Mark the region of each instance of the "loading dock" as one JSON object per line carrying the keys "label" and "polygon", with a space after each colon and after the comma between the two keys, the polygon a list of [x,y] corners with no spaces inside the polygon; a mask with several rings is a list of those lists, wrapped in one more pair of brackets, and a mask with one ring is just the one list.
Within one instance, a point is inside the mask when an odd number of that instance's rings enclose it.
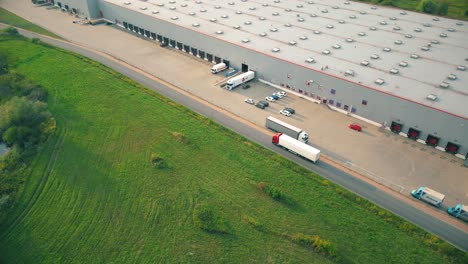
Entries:
{"label": "loading dock", "polygon": [[459,146],[458,145],[451,142],[448,142],[445,149],[446,151],[447,152],[453,154],[457,154],[459,149]]}
{"label": "loading dock", "polygon": [[408,132],[408,138],[415,140],[419,139],[420,131],[413,128],[410,128]]}
{"label": "loading dock", "polygon": [[191,52],[190,53],[195,56],[197,56],[198,52],[198,50],[197,49],[192,47],[191,50]]}
{"label": "loading dock", "polygon": [[243,72],[247,72],[249,68],[247,64],[242,63],[241,70]]}
{"label": "loading dock", "polygon": [[223,64],[224,62],[229,69],[230,66],[230,61],[228,60],[223,60]]}
{"label": "loading dock", "polygon": [[151,38],[154,40],[158,39],[156,37],[156,33],[151,33]]}
{"label": "loading dock", "polygon": [[391,126],[390,128],[392,132],[396,133],[400,133],[402,129],[402,124],[396,122],[392,122]]}
{"label": "loading dock", "polygon": [[221,58],[216,56],[215,55],[214,62],[217,64],[221,63]]}
{"label": "loading dock", "polygon": [[426,144],[431,146],[436,147],[438,145],[439,139],[439,138],[432,135],[428,135],[426,142]]}
{"label": "loading dock", "polygon": [[176,48],[180,50],[184,49],[183,48],[183,43],[177,42],[177,44]]}
{"label": "loading dock", "polygon": [[189,53],[190,49],[190,46],[186,45],[184,45],[184,51],[188,53]]}
{"label": "loading dock", "polygon": [[210,63],[213,59],[213,55],[212,55],[208,53],[206,55],[206,60],[210,61]]}
{"label": "loading dock", "polygon": [[205,59],[205,52],[200,50],[198,52],[198,56],[203,59]]}

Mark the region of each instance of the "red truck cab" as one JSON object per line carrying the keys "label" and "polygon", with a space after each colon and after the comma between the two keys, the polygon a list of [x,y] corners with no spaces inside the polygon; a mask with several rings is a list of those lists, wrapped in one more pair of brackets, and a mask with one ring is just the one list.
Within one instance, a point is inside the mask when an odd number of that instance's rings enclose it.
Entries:
{"label": "red truck cab", "polygon": [[272,138],[272,142],[273,144],[277,144],[279,143],[279,139],[282,134],[283,133],[276,133],[278,134],[274,134]]}

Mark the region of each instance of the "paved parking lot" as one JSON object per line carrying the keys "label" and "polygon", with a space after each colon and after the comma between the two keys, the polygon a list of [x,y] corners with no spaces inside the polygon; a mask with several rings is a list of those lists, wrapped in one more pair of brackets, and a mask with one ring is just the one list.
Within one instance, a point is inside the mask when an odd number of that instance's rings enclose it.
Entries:
{"label": "paved parking lot", "polygon": [[[264,124],[267,116],[272,115],[307,131],[310,136],[310,143],[322,150],[325,154],[347,166],[388,185],[401,186],[404,194],[419,186],[427,186],[446,194],[446,204],[463,203],[468,204],[468,168],[464,168],[460,159],[448,154],[331,110],[327,106],[314,103],[301,96],[291,94],[273,103],[265,111],[243,102],[245,98],[262,99],[279,90],[257,81],[250,83],[251,88],[245,90],[239,87],[232,91],[228,91],[219,87],[218,83],[223,82],[224,74],[213,75],[209,72],[212,64],[172,48],[160,48],[156,42],[145,40],[113,27],[104,25],[92,26],[71,23],[77,18],[57,10],[48,10],[43,7],[34,7],[29,0],[0,0],[1,6],[59,35],[72,42],[104,52],[124,61],[229,111],[249,121],[265,131]],[[286,106],[296,109],[296,113],[289,118],[278,113]],[[349,123],[360,123],[364,129],[361,133],[348,128]]]}

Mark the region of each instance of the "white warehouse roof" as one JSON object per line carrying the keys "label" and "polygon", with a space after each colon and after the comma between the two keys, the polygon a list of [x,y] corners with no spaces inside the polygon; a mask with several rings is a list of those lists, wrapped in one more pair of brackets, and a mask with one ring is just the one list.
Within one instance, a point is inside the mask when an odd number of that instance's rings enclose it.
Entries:
{"label": "white warehouse roof", "polygon": [[[334,76],[383,92],[434,108],[468,119],[468,22],[461,21],[390,8],[346,1],[330,0],[303,1],[293,0],[270,0],[264,1],[238,0],[103,0],[140,13],[158,18],[177,25],[287,61]],[[369,66],[363,66],[362,61],[367,61]],[[323,54],[328,49],[329,55]]]}

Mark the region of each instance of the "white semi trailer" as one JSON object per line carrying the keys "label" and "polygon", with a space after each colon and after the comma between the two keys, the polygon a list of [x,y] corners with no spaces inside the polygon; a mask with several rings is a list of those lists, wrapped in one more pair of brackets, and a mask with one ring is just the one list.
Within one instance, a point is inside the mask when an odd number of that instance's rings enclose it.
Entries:
{"label": "white semi trailer", "polygon": [[276,118],[269,116],[271,117],[267,117],[266,122],[266,127],[276,132],[283,133],[305,143],[307,143],[309,138],[309,136],[307,132],[301,129],[282,121]]}
{"label": "white semi trailer", "polygon": [[253,71],[249,71],[244,73],[243,73],[232,78],[227,81],[226,89],[231,90],[240,85],[248,82],[255,78],[255,72]]}
{"label": "white semi trailer", "polygon": [[284,148],[291,152],[300,156],[315,163],[319,160],[320,156],[320,150],[313,147],[295,139],[285,134],[279,133],[272,136],[272,143],[276,145]]}

